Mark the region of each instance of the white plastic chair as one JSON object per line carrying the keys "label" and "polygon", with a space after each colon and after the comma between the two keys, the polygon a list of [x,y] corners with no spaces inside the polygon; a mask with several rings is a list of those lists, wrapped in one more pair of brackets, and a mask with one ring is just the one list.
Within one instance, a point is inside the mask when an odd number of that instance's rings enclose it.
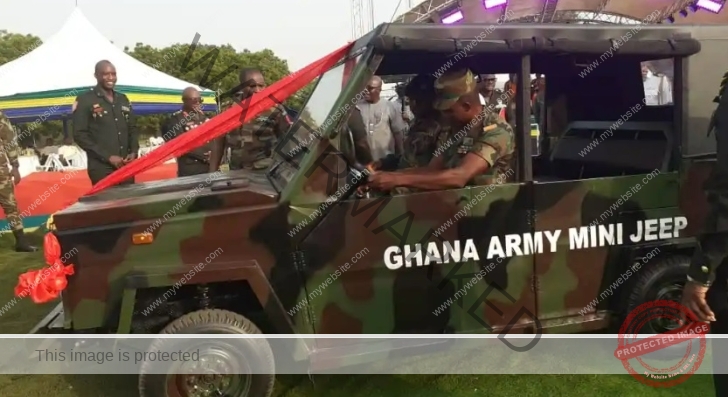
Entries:
{"label": "white plastic chair", "polygon": [[65,159],[68,163],[67,169],[73,169],[77,170],[80,169],[84,169],[88,166],[85,163],[85,158],[80,152],[75,155]]}
{"label": "white plastic chair", "polygon": [[66,169],[66,168],[61,161],[58,154],[53,153],[48,155],[45,164],[42,165],[41,168],[44,171],[61,171]]}

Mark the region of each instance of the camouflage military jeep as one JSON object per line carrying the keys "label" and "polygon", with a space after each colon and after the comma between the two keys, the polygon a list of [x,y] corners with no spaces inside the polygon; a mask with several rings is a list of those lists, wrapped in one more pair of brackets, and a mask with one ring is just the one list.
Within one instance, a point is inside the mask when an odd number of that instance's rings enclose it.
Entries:
{"label": "camouflage military jeep", "polygon": [[[724,27],[647,26],[640,30],[614,26],[500,25],[483,40],[483,26],[384,24],[355,43],[347,57],[321,76],[304,110],[275,153],[276,164],[264,175],[240,171],[118,187],[92,196],[55,215],[56,234],[65,252],[75,249],[76,272],[62,296],[62,304],[33,332],[142,333],[416,334],[504,332],[519,333],[568,333],[607,330],[637,305],[653,299],[678,299],[691,255],[706,209],[701,187],[714,159],[714,143],[706,134],[712,98],[726,65],[720,40],[701,43],[700,37],[727,37]],[[388,76],[435,72],[467,66],[477,73],[518,73],[517,122],[517,157],[513,168],[514,183],[397,195],[359,197],[356,188],[367,180],[362,166],[353,162],[349,135],[341,128],[372,74]],[[667,58],[674,65],[673,105],[646,107],[640,62]],[[546,120],[542,128],[542,155],[533,157],[528,94],[530,73],[546,74]],[[140,393],[144,396],[191,396],[192,392],[161,377],[141,374]],[[219,391],[217,395],[270,396],[274,375],[243,376],[248,388],[240,392]],[[664,331],[675,324],[649,323],[641,333]],[[313,360],[322,349],[310,339],[306,358]],[[273,365],[268,345],[256,345],[267,364]]]}

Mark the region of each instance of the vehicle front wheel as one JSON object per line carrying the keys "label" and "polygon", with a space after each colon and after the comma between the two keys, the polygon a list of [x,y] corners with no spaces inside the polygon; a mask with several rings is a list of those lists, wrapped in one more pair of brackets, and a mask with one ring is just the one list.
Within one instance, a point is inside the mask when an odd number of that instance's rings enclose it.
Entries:
{"label": "vehicle front wheel", "polygon": [[[638,271],[636,280],[626,300],[624,315],[627,315],[643,303],[658,300],[674,301],[680,303],[690,263],[690,258],[683,255],[668,255],[662,258],[656,258]],[[657,334],[673,330],[679,327],[679,323],[663,318],[648,321],[638,333],[643,334]]]}
{"label": "vehicle front wheel", "polygon": [[273,354],[266,339],[215,339],[213,334],[261,334],[259,328],[248,319],[234,312],[213,309],[193,312],[185,315],[172,322],[163,329],[159,334],[207,334],[211,337],[204,339],[174,339],[162,338],[154,341],[148,352],[169,352],[174,351],[199,352],[197,362],[181,363],[145,360],[141,365],[139,381],[139,392],[141,397],[196,397],[201,396],[252,397],[268,397],[272,394],[275,378],[275,366]]}

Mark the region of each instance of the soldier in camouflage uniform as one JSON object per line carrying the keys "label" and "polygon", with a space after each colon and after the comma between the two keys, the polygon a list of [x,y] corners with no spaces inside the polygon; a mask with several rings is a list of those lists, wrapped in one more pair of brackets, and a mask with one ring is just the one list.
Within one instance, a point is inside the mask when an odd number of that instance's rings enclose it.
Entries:
{"label": "soldier in camouflage uniform", "polygon": [[[167,142],[188,131],[193,129],[209,120],[202,110],[202,99],[199,91],[193,87],[189,87],[182,92],[183,108],[173,114],[169,121],[162,128],[162,138]],[[208,173],[209,168],[210,144],[209,142],[204,145],[185,154],[177,158],[178,177],[196,175]]]}
{"label": "soldier in camouflage uniform", "polygon": [[[273,151],[278,141],[290,126],[290,121],[284,108],[280,104],[259,114],[255,119],[233,130],[213,144],[210,161],[210,172],[215,172],[219,167],[225,147],[231,148],[231,157],[229,166],[231,170],[245,169],[259,171],[267,170],[273,163],[272,157]],[[241,104],[245,107],[245,99],[249,98],[254,94],[263,90],[266,86],[265,80],[261,72],[257,69],[246,68],[242,70],[239,76],[240,84],[239,98],[242,100]]]}
{"label": "soldier in camouflage uniform", "polygon": [[410,128],[404,143],[404,153],[399,162],[398,168],[424,167],[428,165],[432,159],[440,135],[445,133],[446,124],[441,113],[433,108],[435,97],[435,92],[434,88],[435,78],[429,74],[423,74],[415,77],[405,88],[405,95],[410,99],[410,108],[414,116],[414,122]]}
{"label": "soldier in camouflage uniform", "polygon": [[[14,193],[14,185],[19,183],[21,179],[19,171],[18,148],[13,128],[8,118],[0,111],[0,144],[4,153],[0,153],[0,205],[4,210],[9,227],[11,228],[16,240],[15,250],[18,252],[35,252],[37,248],[29,244],[24,233],[23,226]],[[12,170],[8,165],[9,160]]]}
{"label": "soldier in camouflage uniform", "polygon": [[486,112],[480,101],[474,76],[468,69],[446,73],[439,77],[435,84],[437,98],[434,107],[444,112],[450,121],[449,134],[441,137],[433,159],[427,167],[416,168],[397,172],[376,172],[369,177],[369,186],[382,191],[390,191],[399,187],[423,190],[438,190],[461,188],[467,185],[483,185],[506,182],[508,176],[514,174],[510,172],[511,162],[515,147],[515,139],[513,129],[501,120],[492,112]]}
{"label": "soldier in camouflage uniform", "polygon": [[[682,304],[689,308],[697,317],[699,321],[710,323],[711,334],[728,334],[728,72],[723,77],[718,95],[714,100],[718,105],[711,120],[709,133],[714,133],[717,141],[717,160],[710,175],[704,185],[704,190],[708,198],[709,210],[703,232],[689,269],[687,279],[682,296]],[[728,349],[721,343],[714,339],[713,350],[713,367],[723,369],[728,366]],[[728,396],[728,375],[715,369],[713,377],[716,396]]]}

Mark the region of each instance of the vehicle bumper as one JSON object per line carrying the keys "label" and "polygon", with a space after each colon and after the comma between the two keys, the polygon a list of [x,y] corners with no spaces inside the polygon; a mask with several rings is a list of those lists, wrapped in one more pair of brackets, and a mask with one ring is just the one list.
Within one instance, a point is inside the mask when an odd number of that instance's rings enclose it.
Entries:
{"label": "vehicle bumper", "polygon": [[63,304],[59,303],[56,307],[37,324],[29,333],[32,334],[55,333],[60,333],[64,331],[64,315]]}

